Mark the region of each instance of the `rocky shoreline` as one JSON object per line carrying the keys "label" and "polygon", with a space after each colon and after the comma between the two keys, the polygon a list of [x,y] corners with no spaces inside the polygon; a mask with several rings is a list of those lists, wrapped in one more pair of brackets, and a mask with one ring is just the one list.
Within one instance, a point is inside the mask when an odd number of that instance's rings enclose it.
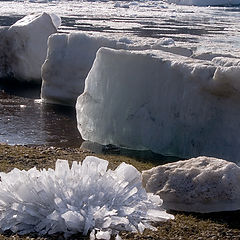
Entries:
{"label": "rocky shoreline", "polygon": [[[145,231],[142,235],[133,233],[123,232],[121,234],[122,239],[194,239],[228,239],[235,240],[240,239],[240,228],[239,224],[240,216],[240,211],[236,211],[230,212],[204,214],[199,214],[176,212],[170,212],[175,215],[175,220],[171,220],[165,223],[159,223],[155,232],[148,230]],[[35,166],[40,169],[43,168],[53,168],[57,159],[65,159],[70,162],[74,160],[79,161],[83,160],[88,155],[96,155],[91,152],[77,148],[60,148],[45,146],[22,146],[18,145],[12,146],[4,144],[0,144],[0,172],[9,172],[15,167],[26,170]],[[152,168],[157,163],[139,160],[129,157],[112,154],[96,154],[100,157],[109,161],[109,167],[113,169],[122,162],[130,163],[136,167],[140,171]],[[26,236],[19,236],[10,232],[6,232],[0,235],[0,240],[3,239],[63,239],[63,236],[59,235],[48,236],[40,237],[35,234],[31,234]],[[73,236],[69,239],[88,239],[88,237],[78,235],[77,236]]]}

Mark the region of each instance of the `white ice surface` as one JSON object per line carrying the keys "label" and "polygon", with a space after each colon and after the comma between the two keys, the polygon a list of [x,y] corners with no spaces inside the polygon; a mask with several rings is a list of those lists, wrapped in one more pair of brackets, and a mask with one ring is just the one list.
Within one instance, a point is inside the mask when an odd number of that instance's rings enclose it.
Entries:
{"label": "white ice surface", "polygon": [[204,6],[229,6],[240,5],[240,0],[165,0],[169,3],[173,3],[181,5],[187,5]]}
{"label": "white ice surface", "polygon": [[[12,1],[0,1],[0,16],[3,16],[4,21],[0,23],[6,23],[9,18],[21,15],[26,15],[34,12],[39,13],[43,12],[54,13],[63,18],[63,22],[60,30],[64,32],[69,32],[77,30],[87,31],[89,33],[98,32],[105,37],[114,36],[118,39],[125,38],[138,45],[150,45],[161,38],[172,38],[178,46],[186,47],[201,53],[208,52],[226,53],[234,55],[239,55],[240,43],[239,33],[240,29],[239,20],[240,22],[240,13],[238,7],[209,7],[187,6],[171,4],[161,1],[154,1],[148,0],[146,1],[125,2],[107,1],[46,1],[46,3],[31,3],[27,1],[22,2]],[[127,8],[117,6],[128,5]]]}
{"label": "white ice surface", "polygon": [[15,169],[8,173],[0,173],[1,178],[0,187],[0,229],[4,231],[9,229],[20,234],[26,234],[32,232],[36,232],[41,235],[63,232],[67,236],[80,232],[85,235],[91,230],[91,239],[109,239],[111,235],[117,235],[116,239],[120,239],[117,233],[122,230],[131,231],[135,232],[147,228],[155,229],[149,224],[153,221],[165,221],[168,219],[174,219],[172,215],[166,213],[161,207],[162,201],[159,196],[151,194],[147,194],[141,183],[141,174],[133,166],[123,163],[118,166],[114,171],[107,169],[108,165],[108,161],[93,157],[86,157],[82,164],[74,161],[70,169],[67,160],[57,160],[55,169],[41,170],[34,168],[27,171]]}
{"label": "white ice surface", "polygon": [[239,77],[240,69],[232,59],[226,59],[227,67],[222,66],[218,60],[212,61],[204,61],[185,57],[161,51],[145,51],[138,52],[101,48],[98,52],[94,63],[87,78],[84,92],[78,99],[76,107],[77,111],[78,128],[84,140],[106,144],[112,144],[134,149],[149,149],[160,154],[184,157],[190,157],[202,155],[213,156],[229,160],[237,161],[240,156],[239,146],[240,142],[239,138],[240,84]]}
{"label": "white ice surface", "polygon": [[229,211],[240,210],[240,187],[238,183],[240,180],[240,168],[236,164],[219,159],[207,157],[199,157],[183,161],[167,164],[153,168],[142,173],[143,185],[149,193],[150,192],[160,195],[163,200],[163,204],[166,209],[172,209],[180,211],[195,212],[210,212]]}
{"label": "white ice surface", "polygon": [[41,13],[43,14],[35,14],[29,15],[21,19],[14,24],[7,30],[2,33],[1,42],[2,55],[5,56],[1,60],[1,65],[7,66],[4,73],[4,69],[1,75],[10,75],[14,77],[19,80],[28,81],[32,81],[41,82],[41,67],[46,57],[47,51],[47,39],[51,34],[56,32],[58,27],[60,23],[60,18],[53,14]]}
{"label": "white ice surface", "polygon": [[48,51],[47,58],[42,67],[42,81],[41,98],[46,101],[49,102],[66,105],[75,105],[77,97],[84,91],[85,79],[91,67],[96,55],[97,50],[101,47],[120,48],[127,48],[124,43],[102,37],[91,36],[87,34],[79,32],[75,33],[67,34],[55,34],[50,37],[48,43]]}

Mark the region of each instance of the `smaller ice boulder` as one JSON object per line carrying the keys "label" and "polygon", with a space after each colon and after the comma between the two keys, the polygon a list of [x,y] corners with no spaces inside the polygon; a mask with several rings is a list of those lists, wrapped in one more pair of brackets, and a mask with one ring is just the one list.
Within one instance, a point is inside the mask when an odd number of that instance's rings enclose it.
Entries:
{"label": "smaller ice boulder", "polygon": [[[13,24],[5,33],[3,39],[0,40],[5,47],[5,63],[11,71],[11,76],[19,80],[41,82],[41,67],[43,63],[46,58],[47,52],[47,39],[51,34],[56,33],[61,21],[59,17],[53,14],[41,13],[43,14],[34,14],[27,16]],[[6,75],[10,74],[7,71]]]}
{"label": "smaller ice boulder", "polygon": [[143,185],[148,193],[149,192],[160,195],[163,200],[163,206],[167,209],[171,209],[180,211],[208,213],[209,212],[227,211],[240,210],[240,187],[239,183],[240,179],[240,168],[234,163],[220,159],[209,157],[199,157],[183,161],[180,161],[159,166],[146,171],[143,171],[142,176]]}
{"label": "smaller ice boulder", "polygon": [[66,34],[54,34],[49,38],[48,45],[48,53],[47,58],[42,68],[42,77],[43,81],[42,84],[41,97],[44,101],[65,105],[70,105],[74,106],[77,98],[84,90],[85,80],[95,58],[98,49],[103,46],[116,49],[121,48],[125,48],[125,44],[119,41],[98,36],[93,36],[80,32],[76,33]]}

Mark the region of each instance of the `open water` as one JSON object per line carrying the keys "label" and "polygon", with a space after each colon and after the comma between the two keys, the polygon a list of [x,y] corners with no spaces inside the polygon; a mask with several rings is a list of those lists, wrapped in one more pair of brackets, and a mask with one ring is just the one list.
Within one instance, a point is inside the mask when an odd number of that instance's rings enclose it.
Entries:
{"label": "open water", "polygon": [[46,145],[66,147],[79,147],[83,141],[77,129],[77,124],[76,119],[75,108],[68,107],[51,104],[42,103],[39,98],[40,92],[40,86],[28,86],[26,85],[21,87],[20,86],[11,88],[4,86],[0,86],[0,110],[0,143],[28,145]]}

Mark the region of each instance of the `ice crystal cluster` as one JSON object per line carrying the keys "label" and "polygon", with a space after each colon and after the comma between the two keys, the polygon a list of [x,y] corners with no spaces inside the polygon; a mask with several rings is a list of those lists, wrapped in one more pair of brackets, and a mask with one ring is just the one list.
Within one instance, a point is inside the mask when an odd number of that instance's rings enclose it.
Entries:
{"label": "ice crystal cluster", "polygon": [[36,232],[41,235],[62,232],[67,236],[80,232],[86,235],[91,230],[90,239],[110,239],[111,235],[115,235],[117,240],[121,238],[117,233],[121,230],[131,231],[142,233],[145,228],[155,229],[149,224],[153,221],[163,221],[174,218],[160,207],[162,201],[159,196],[151,194],[147,194],[141,183],[141,174],[133,166],[123,163],[118,166],[115,170],[107,170],[108,165],[108,161],[93,157],[88,157],[81,163],[73,162],[71,169],[66,160],[57,160],[55,170],[51,169],[37,170],[35,167],[27,171],[23,170],[15,169],[8,173],[1,173],[0,192],[0,227],[1,231],[9,230],[22,234],[26,234],[32,232]]}

